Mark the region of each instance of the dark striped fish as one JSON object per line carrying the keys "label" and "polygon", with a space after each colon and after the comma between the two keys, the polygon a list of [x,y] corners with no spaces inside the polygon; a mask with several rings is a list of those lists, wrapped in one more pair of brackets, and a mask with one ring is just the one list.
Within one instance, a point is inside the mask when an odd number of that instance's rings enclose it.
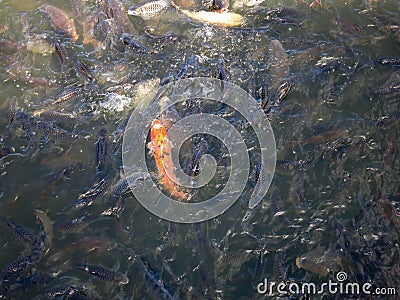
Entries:
{"label": "dark striped fish", "polygon": [[45,111],[41,113],[40,112],[40,116],[46,119],[48,119],[58,121],[70,121],[77,120],[79,116],[76,112],[67,112],[49,111]]}
{"label": "dark striped fish", "polygon": [[382,117],[377,123],[376,126],[385,128],[392,125],[400,120],[400,111],[397,111],[390,113],[389,116]]}
{"label": "dark striped fish", "polygon": [[61,65],[61,69],[63,72],[65,68],[68,64],[68,57],[67,52],[63,45],[58,41],[54,41],[54,46],[55,52],[57,55],[60,61]]}
{"label": "dark striped fish", "polygon": [[293,82],[287,81],[286,81],[283,83],[278,87],[275,101],[275,104],[278,105],[286,98],[293,86],[294,85]]}
{"label": "dark striped fish", "polygon": [[127,178],[120,179],[118,182],[111,187],[111,197],[118,197],[116,198],[122,197],[126,194],[130,192],[130,187],[134,187],[136,186],[145,180],[149,175],[142,173],[137,173],[132,175]]}
{"label": "dark striped fish", "polygon": [[208,145],[206,141],[202,140],[196,145],[194,149],[194,153],[188,166],[187,167],[186,174],[191,177],[196,176],[200,173],[200,161],[202,156],[206,153],[208,149]]}
{"label": "dark striped fish", "polygon": [[155,49],[153,49],[146,46],[142,44],[133,36],[127,35],[123,35],[121,38],[122,43],[126,46],[135,51],[135,53],[150,54],[155,54],[160,53]]}
{"label": "dark striped fish", "polygon": [[33,274],[18,278],[12,282],[12,284],[7,287],[7,291],[4,292],[1,296],[6,297],[2,299],[22,299],[22,294],[30,289],[40,286],[44,286],[51,280],[50,276],[44,274],[36,270]]}
{"label": "dark striped fish", "polygon": [[400,67],[400,57],[384,57],[376,59],[374,61],[375,64],[388,65],[392,67]]}
{"label": "dark striped fish", "polygon": [[10,129],[14,121],[16,108],[17,106],[17,101],[15,96],[10,99],[8,113],[8,120],[7,129]]}
{"label": "dark striped fish", "polygon": [[86,288],[82,286],[80,286],[76,284],[63,284],[52,287],[52,288],[47,290],[44,294],[45,297],[53,299],[75,299],[77,300],[96,299],[98,298],[93,298],[90,291]]}
{"label": "dark striped fish", "polygon": [[215,242],[211,241],[208,243],[208,247],[210,251],[213,255],[217,257],[217,261],[222,264],[224,265],[229,264],[239,265],[245,261],[249,254],[248,252],[241,253],[239,252],[229,252],[219,249],[219,248]]}
{"label": "dark striped fish", "polygon": [[285,251],[283,251],[278,253],[277,253],[274,260],[273,271],[274,271],[275,279],[277,280],[286,282],[288,279],[288,267],[286,263],[286,255]]}
{"label": "dark striped fish", "polygon": [[125,285],[129,282],[129,278],[124,274],[120,272],[117,272],[102,266],[92,264],[84,263],[75,263],[77,264],[73,264],[74,268],[78,269],[98,279],[109,282],[116,282],[121,285]]}
{"label": "dark striped fish", "polygon": [[87,79],[91,82],[95,82],[96,81],[93,74],[93,70],[92,70],[77,57],[75,56],[73,59],[74,64],[76,69],[83,77]]}
{"label": "dark striped fish", "polygon": [[266,245],[266,241],[264,241],[264,245],[263,246],[259,251],[258,258],[251,275],[252,275],[252,283],[255,285],[261,281],[264,274],[265,268],[265,257]]}
{"label": "dark striped fish", "polygon": [[145,278],[148,283],[153,290],[153,291],[157,292],[158,295],[160,299],[178,300],[177,295],[174,295],[164,283],[160,278],[158,274],[154,271],[150,265],[150,264],[144,257],[140,257],[140,263],[142,268],[144,272]]}
{"label": "dark striped fish", "polygon": [[76,86],[69,88],[68,89],[64,91],[54,99],[45,103],[45,108],[39,110],[34,112],[32,116],[39,116],[44,112],[51,110],[52,107],[56,106],[71,100],[81,95],[83,95],[82,94],[84,90],[83,85],[79,85],[81,86]]}
{"label": "dark striped fish", "polygon": [[36,128],[37,128],[42,134],[48,138],[59,139],[78,139],[79,137],[78,135],[70,132],[61,128],[59,128],[52,124],[47,122],[39,121],[38,120]]}
{"label": "dark striped fish", "polygon": [[69,88],[61,93],[59,96],[52,101],[51,101],[45,104],[48,106],[51,106],[58,105],[65,102],[77,97],[82,94],[83,90],[83,85],[79,85],[81,86],[76,86]]}
{"label": "dark striped fish", "polygon": [[28,247],[33,250],[36,249],[40,249],[41,244],[40,241],[36,235],[29,229],[21,225],[10,220],[6,220],[6,224],[10,231],[24,244]]}
{"label": "dark striped fish", "polygon": [[97,172],[101,172],[103,171],[107,161],[108,152],[107,131],[105,128],[102,128],[99,133],[99,138],[97,142],[96,143],[96,166]]}
{"label": "dark striped fish", "polygon": [[3,281],[19,275],[41,259],[41,254],[38,250],[27,255],[22,256],[18,258],[5,267],[4,268],[0,275],[0,286],[2,285]]}
{"label": "dark striped fish", "polygon": [[98,182],[89,190],[85,193],[80,195],[78,200],[74,206],[73,209],[74,210],[80,209],[84,207],[91,206],[95,200],[104,195],[108,189],[112,181],[110,176],[107,177],[102,179]]}
{"label": "dark striped fish", "polygon": [[388,96],[393,94],[400,93],[400,82],[394,82],[373,91],[372,92],[373,95]]}
{"label": "dark striped fish", "polygon": [[82,215],[84,216],[78,217],[69,222],[65,223],[57,223],[54,227],[59,231],[65,233],[76,232],[80,232],[92,223],[95,219],[94,220],[85,215]]}
{"label": "dark striped fish", "polygon": [[155,0],[153,1],[147,2],[129,7],[128,11],[128,15],[131,15],[145,17],[149,17],[157,15],[163,11],[164,11],[169,8],[173,6],[172,5],[171,1],[167,0]]}

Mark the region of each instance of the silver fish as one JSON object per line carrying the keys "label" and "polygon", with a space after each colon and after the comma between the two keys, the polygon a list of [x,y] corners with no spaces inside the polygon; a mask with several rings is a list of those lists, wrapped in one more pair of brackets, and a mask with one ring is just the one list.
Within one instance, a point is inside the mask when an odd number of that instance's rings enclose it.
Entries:
{"label": "silver fish", "polygon": [[165,10],[171,7],[172,5],[171,1],[167,0],[155,0],[153,1],[152,1],[140,4],[137,6],[133,6],[129,7],[128,11],[128,15],[140,16],[143,17],[148,17],[156,15]]}

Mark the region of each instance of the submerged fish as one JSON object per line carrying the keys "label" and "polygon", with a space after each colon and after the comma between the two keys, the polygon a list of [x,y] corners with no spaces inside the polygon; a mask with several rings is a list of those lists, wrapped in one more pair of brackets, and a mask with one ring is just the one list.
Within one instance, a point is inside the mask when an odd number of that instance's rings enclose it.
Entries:
{"label": "submerged fish", "polygon": [[78,200],[75,205],[74,204],[73,210],[77,210],[92,205],[94,200],[95,200],[102,196],[107,190],[111,183],[111,182],[110,178],[103,178],[98,182],[89,190],[85,193],[80,195]]}
{"label": "submerged fish", "polygon": [[22,273],[23,271],[27,269],[33,264],[39,261],[41,257],[41,253],[37,251],[36,251],[26,255],[22,256],[18,258],[5,267],[4,268],[0,275],[0,286],[2,285],[3,281],[18,275]]}
{"label": "submerged fish", "polygon": [[106,164],[108,149],[107,135],[107,131],[104,127],[99,133],[99,138],[97,142],[96,143],[96,164],[97,172],[99,172],[103,171]]}
{"label": "submerged fish", "polygon": [[21,225],[10,220],[6,220],[6,224],[10,231],[24,244],[33,250],[34,249],[39,249],[40,247],[40,242],[36,235],[29,229]]}
{"label": "submerged fish", "polygon": [[94,79],[93,71],[77,57],[74,57],[73,60],[75,66],[79,73],[81,74],[87,79],[91,82],[95,82],[95,77]]}
{"label": "submerged fish", "polygon": [[200,22],[207,23],[221,27],[232,27],[239,26],[244,24],[245,20],[243,16],[239,14],[230,12],[222,12],[222,13],[210,11],[196,11],[180,10],[183,14],[195,20]]}
{"label": "submerged fish", "polygon": [[376,59],[375,58],[374,63],[377,64],[388,65],[392,67],[400,67],[400,57],[384,57]]}
{"label": "submerged fish", "polygon": [[92,264],[84,263],[76,263],[75,265],[74,263],[74,268],[81,270],[94,277],[101,280],[111,282],[116,282],[119,284],[125,285],[129,282],[129,278],[124,274],[120,272],[117,272],[102,266]]}
{"label": "submerged fish", "polygon": [[117,243],[110,239],[103,237],[94,237],[88,236],[90,237],[85,237],[78,241],[71,244],[67,246],[63,249],[53,255],[48,259],[47,264],[51,264],[59,260],[65,254],[71,251],[78,249],[82,249],[86,251],[86,252],[90,252],[94,250],[99,251],[106,251],[111,250],[117,247]]}
{"label": "submerged fish", "polygon": [[142,269],[143,269],[146,280],[154,291],[156,291],[159,295],[160,299],[164,299],[177,300],[177,295],[174,295],[164,283],[160,278],[158,274],[154,271],[150,265],[150,264],[145,258],[141,257],[140,256],[140,261]]}
{"label": "submerged fish", "polygon": [[318,246],[318,247],[311,251],[301,256],[296,258],[296,265],[298,268],[302,268],[319,275],[324,276],[331,272],[336,272],[334,271],[340,270],[342,263],[342,258],[340,254],[328,249],[325,251],[322,247]]}
{"label": "submerged fish", "polygon": [[63,10],[52,5],[47,4],[43,4],[39,9],[41,11],[47,14],[55,28],[65,32],[71,37],[74,42],[79,39],[79,35],[77,34],[75,24],[73,19],[69,17],[67,13]]}
{"label": "submerged fish", "polygon": [[271,76],[269,81],[269,85],[271,88],[278,89],[280,82],[288,76],[289,72],[289,63],[288,56],[280,41],[278,40],[272,40],[269,45],[268,50],[268,55],[269,55],[267,63],[268,67],[268,71]]}
{"label": "submerged fish", "polygon": [[188,166],[186,171],[187,175],[193,177],[193,176],[197,176],[200,172],[200,165],[201,157],[207,152],[208,146],[207,142],[203,140],[196,145],[194,149],[194,153]]}
{"label": "submerged fish", "polygon": [[151,146],[156,162],[160,177],[160,181],[162,185],[172,196],[176,197],[180,200],[188,200],[188,195],[183,192],[179,190],[178,186],[175,182],[174,167],[171,156],[171,147],[170,143],[167,138],[167,130],[160,120],[157,119],[152,122],[151,127]]}
{"label": "submerged fish", "polygon": [[35,215],[42,225],[43,229],[42,233],[40,234],[43,236],[44,244],[42,248],[42,253],[43,251],[44,255],[49,251],[52,245],[53,233],[53,223],[47,215],[47,212],[41,211],[43,210],[36,209],[35,211]]}

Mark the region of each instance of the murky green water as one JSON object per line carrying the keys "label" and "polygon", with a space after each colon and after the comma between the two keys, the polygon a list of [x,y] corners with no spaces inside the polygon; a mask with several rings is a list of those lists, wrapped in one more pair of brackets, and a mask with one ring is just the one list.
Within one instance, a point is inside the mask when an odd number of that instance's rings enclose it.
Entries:
{"label": "murky green water", "polygon": [[[129,21],[136,44],[130,47],[121,43],[121,26],[104,3],[74,0],[45,2],[64,10],[74,19],[80,38],[75,42],[65,33],[54,27],[48,16],[39,8],[45,1],[0,1],[0,103],[1,153],[0,164],[1,244],[0,267],[4,279],[0,287],[1,299],[44,299],[51,290],[55,299],[75,297],[80,284],[85,288],[78,296],[106,299],[163,299],[169,297],[146,278],[140,258],[144,258],[152,265],[154,278],[159,277],[177,299],[262,299],[268,296],[257,293],[256,285],[263,280],[300,284],[306,282],[321,284],[330,280],[337,282],[337,272],[347,272],[347,282],[370,283],[373,287],[394,287],[399,293],[400,255],[399,241],[400,219],[399,159],[400,1],[323,1],[323,8],[310,9],[303,1],[268,1],[249,6],[239,0],[231,3],[232,10],[244,16],[247,22],[241,27],[227,29],[199,23],[171,9],[149,19],[130,16]],[[241,198],[221,216],[198,225],[171,224],[154,216],[142,207],[131,193],[112,198],[112,188],[122,177],[121,149],[117,145],[134,104],[121,112],[110,111],[103,103],[110,99],[108,88],[124,83],[134,84],[146,82],[152,91],[169,76],[175,76],[185,67],[182,77],[217,77],[223,65],[229,79],[260,101],[261,86],[269,86],[266,114],[275,132],[278,162],[271,188],[261,204],[253,210],[247,210],[247,202],[255,181],[254,169],[249,175],[249,182]],[[6,219],[11,220],[39,234],[44,232],[35,216],[35,209],[46,211],[54,226],[50,250],[15,274],[5,277],[7,266],[19,257],[33,252],[7,228]],[[176,107],[183,115],[217,110],[242,131],[249,148],[258,146],[253,133],[239,116],[227,114],[223,107],[216,108],[204,103],[191,103]],[[230,162],[225,149],[214,140],[209,140],[208,154],[215,155],[220,167],[214,186],[199,189],[197,196],[205,198],[219,190],[217,185],[224,182]],[[100,265],[125,274],[130,279],[128,284],[101,281],[73,267],[78,262]],[[86,208],[71,210],[80,196],[106,177],[111,185]],[[107,129],[108,150],[104,172],[96,172],[96,145],[101,128]],[[66,233],[59,230],[60,225],[81,217],[91,220],[84,229]],[[83,85],[76,97],[49,109],[45,106],[65,91]],[[95,85],[77,71],[73,61],[75,56],[92,69]],[[84,31],[91,17],[96,23],[93,43],[83,43]],[[116,96],[138,101],[144,96],[137,91],[119,89]],[[53,49],[56,40],[66,49],[68,60],[64,67]],[[33,114],[41,110],[77,114],[73,119]],[[207,3],[191,3],[183,0],[176,4],[191,10],[207,9]],[[151,36],[174,35],[180,35],[179,42],[162,44]],[[286,97],[279,101],[275,95],[284,81],[292,86]],[[313,299],[357,299],[363,296],[326,295],[309,296]],[[384,64],[376,60],[391,56],[398,63]],[[30,284],[22,280],[32,275],[44,277]],[[255,169],[257,155],[250,152],[252,168]],[[65,283],[66,287],[57,296],[54,288]],[[282,50],[269,50],[276,39]],[[14,117],[10,117],[10,103],[16,105]],[[111,208],[115,213],[108,217],[100,215]],[[149,155],[150,168],[156,173],[154,161]],[[111,240],[115,242],[116,248],[103,246]],[[88,239],[100,241],[100,246],[88,243]],[[53,255],[64,249],[59,259],[55,260]],[[122,1],[126,9],[135,3]],[[73,133],[79,137],[59,138]],[[83,248],[76,243],[85,238]],[[295,267],[297,257],[302,268]],[[275,58],[279,65],[271,65]]]}

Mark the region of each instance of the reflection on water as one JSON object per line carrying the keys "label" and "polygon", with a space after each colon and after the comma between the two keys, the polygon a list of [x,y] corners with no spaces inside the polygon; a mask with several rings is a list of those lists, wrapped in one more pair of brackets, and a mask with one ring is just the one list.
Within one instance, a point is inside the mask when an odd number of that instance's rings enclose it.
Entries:
{"label": "reflection on water", "polygon": [[[40,1],[0,1],[0,111],[0,167],[1,243],[1,299],[55,298],[146,299],[258,299],[257,285],[264,277],[271,281],[323,283],[336,278],[336,272],[345,271],[349,282],[371,283],[373,287],[399,287],[400,263],[399,233],[400,227],[399,153],[400,15],[399,1],[322,1],[322,7],[302,1],[230,1],[231,11],[244,16],[245,24],[234,28],[215,27],[189,18],[175,7],[162,3],[146,16],[128,16],[125,11],[135,3],[127,1],[53,1]],[[121,171],[121,148],[123,132],[131,112],[140,100],[163,84],[194,76],[218,77],[237,84],[257,99],[274,129],[278,154],[277,168],[271,188],[261,204],[252,210],[247,209],[247,203],[259,175],[258,144],[253,131],[247,128],[245,120],[228,108],[197,99],[178,105],[177,110],[184,115],[205,112],[223,116],[241,132],[249,150],[252,170],[244,194],[226,213],[208,222],[192,225],[175,224],[157,218],[145,210],[133,196]],[[196,136],[182,152],[181,162],[189,164],[203,138],[207,140],[206,153],[214,155],[218,163],[217,174],[210,185],[195,192],[197,199],[207,199],[222,187],[229,173],[230,159],[225,147],[216,140]],[[191,11],[208,10],[209,3],[181,0],[176,5]],[[153,156],[148,161],[155,182],[157,171]]]}

